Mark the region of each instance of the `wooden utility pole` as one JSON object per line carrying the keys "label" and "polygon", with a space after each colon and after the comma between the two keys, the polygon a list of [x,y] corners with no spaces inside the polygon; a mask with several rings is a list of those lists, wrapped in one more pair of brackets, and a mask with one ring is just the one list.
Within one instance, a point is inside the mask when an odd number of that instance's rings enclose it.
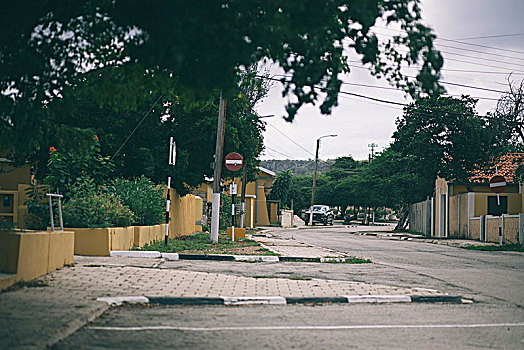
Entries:
{"label": "wooden utility pole", "polygon": [[220,97],[216,144],[214,168],[213,190],[212,201],[212,214],[210,238],[212,243],[217,243],[218,241],[219,222],[220,204],[220,186],[222,163],[225,128],[225,117],[227,101],[223,96],[222,91],[221,92]]}

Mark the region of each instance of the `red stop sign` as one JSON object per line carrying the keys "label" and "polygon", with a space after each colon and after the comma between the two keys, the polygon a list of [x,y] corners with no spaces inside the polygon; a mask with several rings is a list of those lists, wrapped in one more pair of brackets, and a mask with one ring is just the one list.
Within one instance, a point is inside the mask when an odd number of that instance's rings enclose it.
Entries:
{"label": "red stop sign", "polygon": [[236,171],[240,169],[241,168],[243,163],[243,159],[241,155],[235,152],[233,152],[228,154],[225,158],[225,164],[226,168],[232,171]]}
{"label": "red stop sign", "polygon": [[494,175],[490,180],[490,190],[495,193],[500,193],[504,191],[506,187],[506,181],[504,177],[500,175]]}

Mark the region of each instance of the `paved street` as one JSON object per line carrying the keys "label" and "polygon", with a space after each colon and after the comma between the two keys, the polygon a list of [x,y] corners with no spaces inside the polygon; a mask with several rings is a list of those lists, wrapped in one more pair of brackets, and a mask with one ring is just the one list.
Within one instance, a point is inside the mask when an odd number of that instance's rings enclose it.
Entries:
{"label": "paved street", "polygon": [[273,230],[274,235],[285,238],[293,238],[299,241],[322,247],[333,249],[352,255],[369,258],[374,262],[373,266],[363,266],[363,271],[358,271],[360,266],[356,266],[355,273],[347,277],[353,280],[371,283],[380,283],[418,285],[472,297],[479,301],[507,303],[519,307],[524,306],[524,252],[481,252],[413,241],[402,241],[388,237],[353,235],[350,231],[369,230],[361,226],[348,228],[332,228],[288,230]]}
{"label": "paved street", "polygon": [[[376,348],[490,348],[519,349],[524,347],[524,303],[522,294],[524,277],[524,253],[514,253],[470,251],[449,246],[400,240],[394,237],[359,235],[371,227],[339,227],[294,229],[270,229],[270,237],[256,237],[271,249],[297,253],[336,256],[337,252],[371,259],[373,263],[361,264],[294,262],[256,262],[177,260],[112,257],[75,257],[75,267],[58,271],[41,279],[49,286],[41,288],[28,288],[0,295],[1,338],[8,340],[0,343],[0,348],[41,348],[51,345],[57,349],[82,348],[130,348],[145,349],[166,347],[200,349],[213,347],[222,348]],[[438,295],[442,292],[476,300],[469,304],[424,303],[259,305],[243,306],[168,306],[151,305],[112,307],[95,299],[107,296],[195,296],[206,297],[254,295],[311,296],[370,295]],[[81,329],[95,315],[102,315]]]}

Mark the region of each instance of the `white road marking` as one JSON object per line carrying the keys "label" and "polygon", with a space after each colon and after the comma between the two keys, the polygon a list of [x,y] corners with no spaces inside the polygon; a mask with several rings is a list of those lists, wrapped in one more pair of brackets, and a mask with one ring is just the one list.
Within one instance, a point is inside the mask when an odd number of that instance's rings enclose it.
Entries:
{"label": "white road marking", "polygon": [[231,331],[245,331],[300,330],[340,330],[363,329],[417,329],[440,328],[482,328],[505,327],[523,327],[524,323],[486,323],[482,324],[422,324],[418,325],[414,324],[384,325],[362,325],[306,326],[280,326],[226,327],[188,327],[166,326],[115,327],[105,326],[88,326],[87,329],[95,330],[116,331],[140,331],[163,330],[172,330],[202,332]]}

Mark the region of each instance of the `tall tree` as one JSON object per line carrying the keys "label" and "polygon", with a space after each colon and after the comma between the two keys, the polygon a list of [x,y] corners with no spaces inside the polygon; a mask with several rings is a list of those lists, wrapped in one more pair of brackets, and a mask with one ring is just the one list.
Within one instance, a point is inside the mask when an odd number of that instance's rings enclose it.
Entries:
{"label": "tall tree", "polygon": [[293,177],[293,173],[291,169],[287,169],[289,170],[284,170],[277,173],[276,177],[269,194],[268,199],[273,200],[280,200],[282,207],[289,208],[291,200],[290,195]]}
{"label": "tall tree", "polygon": [[447,97],[427,98],[421,99],[405,108],[403,116],[397,120],[397,129],[393,135],[394,142],[391,146],[392,150],[413,160],[413,165],[427,183],[427,195],[431,193],[432,183],[438,176],[451,180],[466,181],[476,170],[485,165],[495,156],[504,150],[507,140],[507,134],[492,129],[488,119],[478,116],[475,110],[476,100],[465,95],[460,98]]}
{"label": "tall tree", "polygon": [[[139,65],[146,72],[166,73],[174,81],[173,85],[184,101],[197,100],[206,101],[216,89],[222,89],[232,96],[231,91],[236,89],[235,77],[239,68],[246,67],[264,60],[277,63],[287,74],[282,80],[285,94],[289,96],[286,119],[292,121],[301,105],[319,103],[322,114],[329,114],[338,101],[342,73],[349,73],[348,56],[357,54],[375,76],[384,78],[414,96],[421,91],[433,93],[441,90],[438,80],[443,57],[433,48],[434,35],[421,21],[419,0],[306,1],[207,1],[71,0],[66,1],[12,1],[4,4],[3,11],[10,16],[0,16],[0,25],[10,30],[0,37],[0,132],[1,144],[22,155],[40,146],[40,142],[54,127],[53,118],[44,111],[49,102],[62,96],[63,88],[75,83],[78,75],[101,68]],[[381,42],[371,29],[377,23],[394,24],[403,29],[401,33]],[[414,81],[403,75],[401,68],[406,65],[420,64],[420,72]],[[98,89],[99,94],[117,101],[118,90]],[[140,88],[141,80],[129,81],[129,89]]]}
{"label": "tall tree", "polygon": [[[146,175],[157,183],[163,183],[168,174],[173,176],[173,185],[180,194],[185,194],[189,189],[202,183],[205,176],[211,177],[213,172],[210,166],[213,160],[215,138],[208,135],[216,135],[216,115],[219,95],[216,91],[207,101],[187,102],[172,90],[161,93],[157,90],[157,86],[162,87],[169,79],[158,74],[150,74],[139,78],[144,82],[143,89],[136,92],[133,97],[137,106],[136,110],[111,103],[105,99],[99,99],[95,91],[104,84],[99,81],[112,80],[111,86],[116,90],[127,88],[125,74],[132,80],[136,72],[120,69],[115,79],[116,69],[109,68],[84,75],[82,84],[65,90],[63,98],[54,101],[47,108],[48,113],[52,114],[56,123],[67,130],[90,130],[90,137],[96,134],[101,146],[101,153],[111,157],[116,166],[114,175],[128,178]],[[237,151],[243,155],[248,164],[248,178],[253,179],[256,172],[257,159],[263,148],[262,132],[265,126],[253,112],[253,105],[268,92],[263,86],[249,85],[250,77],[240,76],[237,95],[228,105],[228,118],[226,118],[226,134],[225,152]],[[49,135],[47,141],[50,146],[71,150],[77,141],[66,138],[64,133]],[[167,162],[169,137],[174,137],[177,144],[177,160],[175,167],[169,167]],[[34,153],[33,159],[39,163],[37,176],[42,177],[46,175],[47,150]],[[224,178],[233,176],[232,172],[224,172]]]}
{"label": "tall tree", "polygon": [[519,83],[512,80],[510,75],[508,78],[508,91],[502,95],[497,104],[495,112],[493,115],[496,122],[502,123],[499,128],[504,128],[511,130],[511,134],[509,140],[512,145],[517,146],[520,144],[520,151],[524,151],[523,147],[524,143],[524,79]]}

